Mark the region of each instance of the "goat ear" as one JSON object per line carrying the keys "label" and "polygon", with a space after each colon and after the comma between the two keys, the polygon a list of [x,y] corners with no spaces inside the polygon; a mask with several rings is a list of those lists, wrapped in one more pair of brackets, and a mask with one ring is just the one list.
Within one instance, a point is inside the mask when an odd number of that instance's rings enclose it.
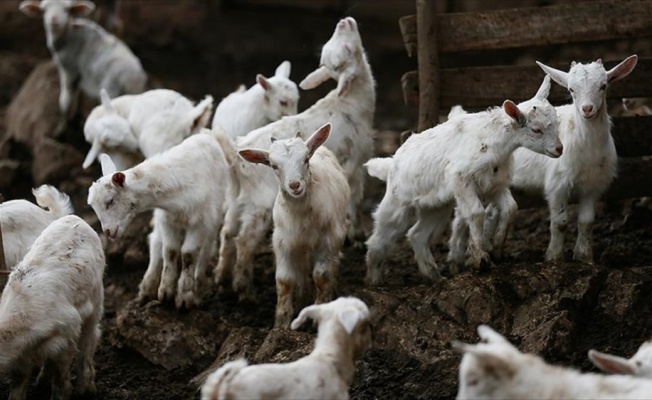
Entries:
{"label": "goat ear", "polygon": [[273,89],[272,85],[269,82],[262,74],[257,74],[256,79],[257,83],[266,91],[269,91]]}
{"label": "goat ear", "polygon": [[314,88],[318,86],[322,83],[331,78],[325,66],[322,66],[317,69],[311,73],[302,80],[299,85],[301,89],[305,90],[309,90]]}
{"label": "goat ear", "polygon": [[337,316],[339,321],[342,325],[348,334],[352,333],[356,327],[359,321],[363,320],[363,314],[359,310],[351,308],[352,309],[348,309],[340,311]]}
{"label": "goat ear", "polygon": [[616,374],[634,374],[634,368],[627,359],[620,357],[596,351],[592,349],[587,353],[589,358],[597,367],[606,372]]}
{"label": "goat ear", "polygon": [[110,156],[104,153],[102,153],[99,157],[100,162],[103,176],[108,176],[106,175],[112,174],[117,171],[117,169],[115,165]]}
{"label": "goat ear", "polygon": [[116,111],[111,103],[111,99],[107,92],[103,87],[100,92],[100,97],[101,103],[107,113],[113,113]]}
{"label": "goat ear", "polygon": [[520,126],[524,126],[526,122],[526,118],[524,114],[520,110],[515,103],[510,100],[506,100],[503,104],[503,108],[507,115],[516,121]]}
{"label": "goat ear", "polygon": [[205,98],[190,111],[191,131],[190,129],[191,134],[198,132],[201,128],[205,127],[209,120],[212,112],[213,106],[213,97],[208,94]]}
{"label": "goat ear", "polygon": [[318,129],[305,143],[309,150],[309,155],[310,157],[314,154],[318,147],[322,145],[328,138],[330,134],[332,125],[328,123]]}
{"label": "goat ear", "polygon": [[111,180],[114,185],[120,188],[124,188],[125,180],[126,178],[124,173],[122,172],[115,172],[112,176]]}
{"label": "goat ear", "polygon": [[504,381],[511,379],[517,373],[518,367],[509,361],[509,355],[495,347],[491,348],[484,345],[471,345],[458,342],[453,342],[453,347],[466,354],[470,354],[474,356],[478,362],[477,365],[482,376],[491,376]]}
{"label": "goat ear", "polygon": [[550,75],[552,79],[563,87],[568,88],[568,73],[548,66],[538,61],[536,62],[543,70],[546,74]]}
{"label": "goat ear", "polygon": [[35,0],[23,0],[19,5],[19,10],[26,15],[30,17],[38,18],[42,16],[44,11],[40,6],[40,2]]}
{"label": "goat ear", "polygon": [[297,131],[295,135],[295,138],[299,138],[302,139],[302,135],[301,131]]}
{"label": "goat ear", "polygon": [[620,80],[624,78],[632,72],[636,65],[638,60],[638,55],[632,55],[607,72],[608,82],[611,83]]}
{"label": "goat ear", "polygon": [[290,76],[291,68],[291,64],[290,62],[286,60],[281,63],[277,68],[275,72],[275,76],[283,77],[285,78],[289,78]]}
{"label": "goat ear", "polygon": [[295,330],[305,323],[308,318],[312,319],[315,321],[319,322],[321,317],[321,305],[312,305],[302,309],[297,318],[292,321],[291,325],[291,329]]}
{"label": "goat ear", "polygon": [[502,335],[497,332],[487,325],[479,325],[477,328],[478,335],[482,339],[488,343],[506,343],[511,345]]}
{"label": "goat ear", "polygon": [[252,163],[257,163],[266,165],[270,166],[269,157],[269,152],[265,150],[253,149],[244,149],[239,151],[240,155],[243,159]]}
{"label": "goat ear", "polygon": [[546,74],[541,85],[536,94],[535,97],[541,100],[545,100],[548,98],[551,87],[551,76]]}
{"label": "goat ear", "polygon": [[76,0],[69,8],[69,12],[71,16],[76,17],[85,17],[91,14],[95,9],[95,5],[93,2],[86,0]]}

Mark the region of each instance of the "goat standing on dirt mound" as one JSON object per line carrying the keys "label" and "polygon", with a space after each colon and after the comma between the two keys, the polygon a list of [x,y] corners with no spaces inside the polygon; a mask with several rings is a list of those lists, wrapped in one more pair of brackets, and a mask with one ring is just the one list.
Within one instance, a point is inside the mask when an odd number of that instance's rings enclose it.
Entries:
{"label": "goat standing on dirt mound", "polygon": [[[102,154],[100,159],[104,176],[93,183],[89,190],[88,203],[99,217],[103,230],[109,238],[114,239],[124,232],[131,219],[140,212],[155,209],[155,240],[150,240],[150,263],[139,288],[139,300],[144,301],[157,298],[161,301],[174,300],[177,308],[190,307],[200,304],[206,276],[206,270],[213,245],[222,222],[222,209],[228,168],[221,147],[209,130],[191,136],[166,152],[160,153],[125,171],[117,171],[109,156]],[[179,261],[183,266],[179,273]]]}
{"label": "goat standing on dirt mound", "polygon": [[[361,165],[369,159],[373,151],[373,134],[372,127],[375,105],[375,85],[355,20],[349,17],[340,20],[332,36],[322,49],[321,66],[306,77],[299,85],[304,89],[310,89],[331,78],[338,82],[337,87],[308,109],[297,115],[285,117],[280,120],[253,131],[237,140],[237,147],[265,149],[270,147],[270,138],[289,139],[297,132],[313,132],[329,121],[333,128],[333,134],[326,145],[335,155],[340,163],[351,188],[351,198],[348,211],[351,222],[347,235],[352,240],[361,239],[362,232],[358,216],[363,194],[364,172]],[[253,255],[270,228],[271,213],[278,190],[278,185],[271,170],[263,166],[247,165],[237,156],[237,148],[230,140],[224,140],[223,146],[232,166],[233,179],[226,210],[225,223],[220,236],[220,257],[214,275],[218,284],[233,272],[233,288],[244,298],[253,299]]]}
{"label": "goat standing on dirt mound", "polygon": [[347,208],[350,198],[350,190],[343,171],[333,153],[325,147],[319,147],[330,137],[331,125],[326,123],[305,142],[298,137],[284,140],[274,140],[269,150],[245,149],[240,151],[240,155],[248,161],[267,165],[275,172],[280,188],[273,209],[274,230],[272,239],[276,263],[277,304],[275,326],[287,327],[290,323],[293,313],[294,292],[309,293],[309,288],[305,286],[311,270],[316,289],[316,303],[322,303],[331,300],[336,286],[340,252],[345,238],[348,225]]}
{"label": "goat standing on dirt mound", "polygon": [[139,60],[123,42],[94,22],[85,18],[76,18],[89,15],[96,7],[92,2],[84,0],[24,0],[19,7],[22,12],[31,17],[43,17],[47,40],[47,45],[57,66],[60,79],[60,89],[59,104],[61,116],[57,131],[65,130],[68,118],[75,112],[79,89],[92,98],[99,99],[101,89],[106,89],[111,97],[127,94],[141,93],[145,88],[147,77]]}
{"label": "goat standing on dirt mound", "polygon": [[[550,87],[550,78],[546,77],[534,98],[517,106],[507,99],[502,107],[474,114],[460,114],[446,122],[419,134],[410,136],[391,158],[370,160],[367,164],[373,176],[385,176],[387,181],[386,193],[374,215],[374,232],[367,242],[367,280],[372,284],[381,284],[384,272],[382,265],[398,239],[409,228],[411,211],[416,209],[417,221],[406,234],[414,250],[421,275],[438,281],[441,276],[429,247],[443,232],[456,206],[449,260],[457,263],[464,260],[467,226],[470,231],[469,264],[476,269],[489,262],[489,255],[483,243],[483,227],[485,212],[483,202],[496,204],[503,219],[509,220],[518,207],[509,190],[511,154],[520,146],[553,157],[560,157],[563,149],[557,133],[557,117],[554,109],[547,100]],[[502,246],[507,230],[507,222],[501,221],[496,238],[496,245]]]}
{"label": "goat standing on dirt mound", "polygon": [[354,359],[369,348],[371,341],[369,318],[369,311],[365,303],[354,297],[342,297],[329,303],[310,306],[302,310],[298,317],[292,322],[292,329],[297,329],[309,318],[318,323],[318,334],[314,350],[308,356],[287,364],[272,364],[250,365],[243,359],[227,363],[209,375],[201,390],[201,400],[250,399],[349,399],[348,391],[353,379],[355,371]]}
{"label": "goat standing on dirt mound", "polygon": [[606,92],[608,85],[624,78],[632,72],[637,62],[637,55],[632,55],[607,72],[601,60],[588,64],[572,63],[569,73],[538,63],[540,67],[559,84],[568,89],[573,99],[573,104],[556,107],[559,118],[560,138],[564,146],[564,154],[556,161],[525,150],[517,150],[514,154],[512,187],[543,192],[550,208],[550,224],[551,238],[546,254],[546,260],[557,261],[562,259],[564,236],[568,221],[568,204],[572,195],[578,197],[578,232],[573,259],[587,263],[593,263],[592,238],[593,222],[595,218],[595,204],[614,179],[617,172],[617,154],[613,139],[610,133],[611,123],[607,113]]}
{"label": "goat standing on dirt mound", "polygon": [[99,326],[103,311],[103,279],[105,260],[101,242],[96,232],[85,222],[77,216],[69,215],[52,222],[35,241],[30,250],[11,273],[0,302],[0,375],[11,378],[11,388],[10,399],[25,399],[30,378],[34,371],[43,368],[41,376],[52,380],[52,398],[68,399],[71,389],[69,370],[76,356],[76,391],[80,393],[95,393],[93,358],[100,335]]}

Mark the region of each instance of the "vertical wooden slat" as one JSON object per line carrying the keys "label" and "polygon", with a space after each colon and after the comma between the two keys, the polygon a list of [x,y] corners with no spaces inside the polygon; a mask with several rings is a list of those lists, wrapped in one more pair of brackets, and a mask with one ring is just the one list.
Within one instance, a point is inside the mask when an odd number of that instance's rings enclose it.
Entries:
{"label": "vertical wooden slat", "polygon": [[[0,224],[0,292],[3,290],[7,282],[8,272],[6,266],[5,255],[4,250],[3,239],[1,223]],[[0,194],[0,205],[4,201],[2,194]]]}
{"label": "vertical wooden slat", "polygon": [[431,0],[416,0],[418,56],[419,96],[419,117],[418,128],[419,132],[429,128],[435,126],[438,120],[439,110],[439,62],[436,32],[437,32],[435,2]]}

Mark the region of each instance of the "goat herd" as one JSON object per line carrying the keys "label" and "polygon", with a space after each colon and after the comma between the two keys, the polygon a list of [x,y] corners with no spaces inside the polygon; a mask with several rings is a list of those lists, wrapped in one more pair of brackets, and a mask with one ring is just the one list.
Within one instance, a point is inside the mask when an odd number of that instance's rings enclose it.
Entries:
{"label": "goat herd", "polygon": [[[503,249],[510,221],[517,207],[509,186],[536,190],[545,195],[551,209],[551,238],[545,259],[561,260],[569,196],[579,197],[578,237],[573,257],[583,262],[593,262],[591,236],[595,204],[615,176],[617,159],[606,107],[606,86],[629,75],[638,61],[635,54],[607,72],[600,60],[587,64],[573,63],[568,73],[538,63],[547,74],[534,98],[517,105],[508,99],[499,107],[471,114],[456,106],[445,123],[410,137],[391,158],[373,158],[374,81],[354,18],[339,20],[331,38],[323,47],[319,66],[298,85],[307,91],[332,78],[338,86],[307,110],[297,114],[298,88],[290,79],[290,62],[282,62],[271,79],[258,74],[254,87],[242,87],[219,102],[210,129],[206,129],[214,104],[210,95],[196,105],[175,91],[161,89],[144,92],[147,77],[139,60],[122,41],[84,17],[94,10],[94,3],[82,0],[24,0],[20,11],[43,19],[49,47],[60,75],[60,130],[65,129],[80,89],[101,102],[86,119],[83,133],[91,148],[82,166],[86,168],[99,158],[103,175],[89,188],[88,203],[98,216],[106,236],[117,241],[135,214],[154,209],[149,245],[150,262],[137,294],[142,304],[154,299],[181,308],[197,307],[211,289],[209,259],[217,254],[219,260],[212,273],[215,285],[231,284],[242,299],[254,299],[252,259],[273,224],[277,298],[275,327],[295,329],[311,318],[319,325],[313,353],[292,363],[247,366],[246,360],[230,362],[210,374],[200,390],[204,399],[301,398],[347,398],[355,369],[354,358],[370,346],[369,308],[354,297],[334,298],[343,241],[360,242],[364,237],[360,222],[364,172],[387,182],[386,194],[374,214],[373,234],[366,240],[367,283],[381,284],[386,271],[383,264],[406,231],[421,274],[433,281],[444,279],[429,249],[453,219],[448,258],[449,274],[457,274],[465,264],[475,270],[486,268]],[[0,211],[8,267],[12,270],[0,303],[0,373],[11,380],[11,399],[25,399],[32,372],[51,381],[53,398],[67,398],[71,395],[70,368],[74,362],[77,393],[95,392],[93,359],[99,336],[103,305],[104,250],[97,233],[73,212],[68,196],[47,185],[33,190],[39,207],[23,199],[5,202]],[[586,374],[545,364],[540,358],[522,353],[484,324],[478,328],[481,344],[453,343],[462,353],[458,398],[650,398],[652,382],[639,377]],[[645,345],[631,360],[591,351],[590,358],[605,371],[652,377],[652,347]],[[574,103],[556,108],[547,101],[552,79],[569,90]],[[307,285],[312,274],[316,303],[302,309],[293,321],[300,294],[314,290]]]}

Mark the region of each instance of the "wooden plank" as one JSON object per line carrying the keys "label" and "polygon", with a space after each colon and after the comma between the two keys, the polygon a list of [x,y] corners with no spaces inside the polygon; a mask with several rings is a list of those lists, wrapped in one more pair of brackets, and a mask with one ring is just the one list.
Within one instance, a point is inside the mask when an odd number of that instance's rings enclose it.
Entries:
{"label": "wooden plank", "polygon": [[[530,66],[510,66],[474,67],[451,69],[441,69],[440,74],[440,107],[445,110],[455,105],[460,104],[467,108],[482,108],[499,105],[507,98],[517,102],[526,100],[535,94],[544,76],[543,71],[536,65]],[[649,97],[652,93],[652,58],[641,58],[633,72],[628,77],[611,85],[608,91],[608,98],[637,97]],[[570,102],[570,96],[566,89],[557,84],[553,84],[549,100],[555,104],[564,104]],[[415,70],[406,74],[402,77],[404,90],[412,91],[419,88],[418,74]],[[569,63],[561,64],[552,62],[551,66],[565,71],[569,70]],[[604,62],[607,69],[611,68],[623,60]],[[404,98],[419,97],[418,93],[404,93]]]}
{"label": "wooden plank", "polygon": [[[601,200],[621,200],[631,198],[652,196],[652,157],[641,157],[637,158],[619,158],[618,175],[606,193],[602,196]],[[517,190],[511,190],[518,204],[519,209],[524,209],[536,207],[543,207],[548,206],[542,194],[539,196],[531,193],[527,193]],[[576,203],[578,199],[571,199],[571,203]]]}
{"label": "wooden plank", "polygon": [[[4,248],[3,241],[2,229],[0,223],[0,293],[6,285],[9,271],[7,269],[6,265]],[[0,205],[4,201],[2,194],[0,194]]]}
{"label": "wooden plank", "polygon": [[422,131],[437,124],[438,120],[440,95],[439,70],[439,57],[437,46],[430,45],[437,42],[437,30],[435,8],[434,2],[430,0],[416,0],[417,18],[417,35],[420,45],[418,45],[419,95],[419,105],[418,130]]}
{"label": "wooden plank", "polygon": [[[438,14],[438,50],[442,53],[482,50],[517,48],[545,45],[554,45],[575,42],[584,42],[652,36],[652,0],[605,0],[607,1],[568,2],[567,4],[535,8],[523,8],[474,13]],[[408,54],[415,54],[417,46],[416,23],[416,16],[408,16],[401,19],[400,23],[404,41]]]}

